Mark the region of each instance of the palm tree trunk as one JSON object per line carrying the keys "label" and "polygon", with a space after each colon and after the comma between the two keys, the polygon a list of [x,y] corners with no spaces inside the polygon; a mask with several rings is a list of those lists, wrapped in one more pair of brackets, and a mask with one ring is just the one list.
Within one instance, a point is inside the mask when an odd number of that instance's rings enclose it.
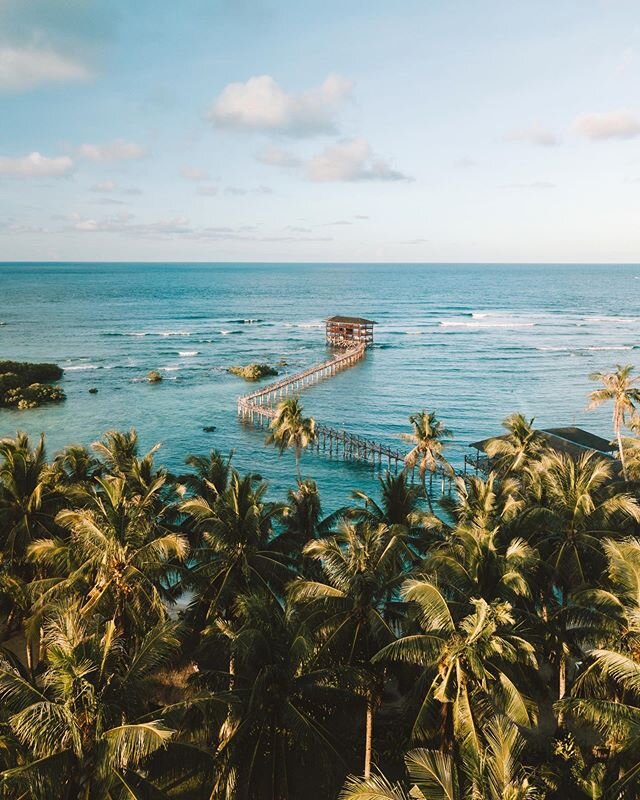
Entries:
{"label": "palm tree trunk", "polygon": [[[427,490],[426,479],[426,472],[422,472],[422,482],[423,488],[428,505],[430,511],[433,515],[434,512],[429,490]],[[433,474],[430,475],[433,477]]]}
{"label": "palm tree trunk", "polygon": [[366,716],[365,747],[364,776],[365,780],[369,778],[371,773],[372,750],[373,742],[373,693],[369,692],[367,696]]}
{"label": "palm tree trunk", "polygon": [[301,456],[300,449],[296,447],[295,451],[296,469],[298,481],[298,484],[301,484],[302,482],[300,467],[300,460]]}
{"label": "palm tree trunk", "polygon": [[624,480],[627,482],[628,478],[624,456],[624,453],[620,428],[618,428],[617,433],[617,439],[618,443],[619,453],[621,464]]}

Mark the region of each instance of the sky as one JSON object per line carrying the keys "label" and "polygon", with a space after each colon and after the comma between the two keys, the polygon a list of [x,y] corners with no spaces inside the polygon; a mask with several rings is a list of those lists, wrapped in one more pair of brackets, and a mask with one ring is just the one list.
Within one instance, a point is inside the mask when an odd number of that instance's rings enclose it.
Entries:
{"label": "sky", "polygon": [[33,260],[117,261],[640,262],[640,2],[633,0],[183,0],[0,0],[0,261]]}

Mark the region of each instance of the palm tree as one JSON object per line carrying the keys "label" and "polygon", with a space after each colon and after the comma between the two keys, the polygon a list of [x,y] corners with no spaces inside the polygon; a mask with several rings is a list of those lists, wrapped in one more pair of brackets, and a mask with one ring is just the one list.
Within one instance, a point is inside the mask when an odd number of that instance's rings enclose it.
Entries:
{"label": "palm tree", "polygon": [[289,596],[292,602],[303,607],[308,615],[307,623],[318,635],[318,658],[337,659],[371,673],[370,687],[367,693],[365,729],[365,777],[370,774],[373,745],[373,719],[376,695],[380,679],[371,668],[370,659],[381,647],[395,639],[391,618],[393,614],[393,595],[402,580],[403,544],[383,525],[362,524],[358,525],[345,521],[340,525],[336,535],[311,541],[304,547],[303,554],[322,564],[322,579],[315,581],[302,579],[292,583],[289,588]]}
{"label": "palm tree", "polygon": [[636,403],[640,402],[640,390],[637,386],[639,376],[631,377],[634,369],[632,365],[616,365],[616,370],[612,373],[593,372],[589,379],[603,383],[603,387],[594,391],[590,394],[590,403],[587,409],[593,409],[609,401],[613,401],[613,410],[612,419],[614,432],[618,442],[619,454],[624,477],[627,481],[627,476],[621,430],[626,423],[627,416],[635,411]]}
{"label": "palm tree", "polygon": [[276,415],[271,424],[271,432],[267,438],[267,442],[276,446],[282,453],[291,446],[294,450],[295,454],[298,483],[302,481],[300,470],[300,460],[302,451],[316,439],[315,422],[314,418],[304,418],[303,413],[303,407],[298,398],[292,397],[281,400],[276,411]]}
{"label": "palm tree", "polygon": [[15,439],[0,439],[0,546],[4,562],[10,569],[25,570],[24,559],[27,548],[32,541],[55,531],[54,517],[60,505],[60,495],[55,489],[45,455],[44,436],[40,437],[39,443],[32,448],[27,434],[19,432]]}
{"label": "palm tree", "polygon": [[44,624],[43,639],[46,668],[35,679],[14,660],[3,659],[0,663],[0,700],[8,713],[7,726],[19,754],[17,763],[0,773],[0,782],[8,788],[12,797],[32,797],[44,800],[88,800],[95,797],[137,797],[153,788],[144,771],[145,760],[158,749],[166,747],[175,732],[165,726],[157,714],[151,714],[150,682],[158,668],[174,655],[179,645],[176,624],[166,622],[150,627],[137,645],[126,644],[118,637],[116,622],[112,619],[105,623],[84,618],[76,603],[58,609]]}
{"label": "palm tree", "polygon": [[437,800],[466,800],[471,797],[486,800],[542,800],[542,796],[522,767],[520,761],[525,742],[515,725],[503,716],[497,716],[487,724],[484,730],[484,737],[487,743],[481,759],[471,759],[462,765],[449,755],[440,751],[417,748],[408,752],[405,757],[405,763],[412,786],[409,792],[399,783],[393,784],[381,774],[362,779],[354,777],[348,778],[338,800]]}
{"label": "palm tree", "polygon": [[379,478],[380,488],[380,497],[379,501],[361,490],[353,490],[352,497],[363,504],[345,508],[342,513],[349,519],[361,523],[368,523],[375,526],[387,526],[391,534],[405,543],[407,567],[414,565],[428,548],[429,542],[428,536],[439,532],[442,527],[442,522],[433,515],[426,514],[420,507],[420,503],[424,496],[423,488],[408,481],[406,472],[403,471],[395,475],[389,471]]}
{"label": "palm tree", "polygon": [[213,502],[226,490],[231,472],[231,462],[233,455],[233,450],[225,457],[218,450],[212,449],[208,456],[190,455],[186,457],[185,463],[194,469],[192,473],[185,475],[181,475],[178,479],[192,495],[203,498],[209,502]]}
{"label": "palm tree", "polygon": [[184,561],[188,551],[187,538],[166,529],[157,515],[158,497],[165,479],[158,479],[144,496],[128,497],[125,477],[96,478],[94,489],[86,495],[84,507],[60,511],[56,518],[57,525],[69,532],[69,538],[44,538],[33,542],[29,549],[29,556],[32,561],[48,569],[50,576],[34,585],[34,591],[40,595],[40,611],[54,599],[73,591],[83,597],[79,612],[86,616],[99,611],[115,620],[119,632],[142,630],[152,621],[164,619],[166,613],[165,602],[171,599],[170,584],[177,563]]}
{"label": "palm tree", "polygon": [[279,596],[292,575],[282,533],[274,531],[274,522],[281,517],[284,508],[281,504],[267,503],[264,498],[268,486],[251,474],[241,476],[233,469],[226,489],[213,504],[202,497],[191,498],[180,505],[180,510],[188,516],[188,524],[197,532],[199,539],[191,554],[193,561],[188,577],[189,585],[195,592],[190,615],[196,630],[201,630],[205,623],[221,616],[229,618],[238,594],[264,590]]}
{"label": "palm tree", "polygon": [[437,743],[443,752],[464,753],[464,759],[479,758],[485,746],[482,731],[493,716],[501,712],[518,725],[529,726],[533,720],[531,704],[510,676],[521,675],[537,666],[533,646],[516,632],[513,610],[508,602],[495,601],[490,604],[482,599],[472,599],[469,603],[472,612],[459,616],[457,604],[448,602],[441,590],[433,581],[422,579],[407,580],[402,589],[402,599],[415,605],[418,633],[409,632],[383,648],[374,658],[374,662],[403,662],[419,666],[424,673],[417,685],[422,687],[420,705],[413,728],[413,740]]}
{"label": "palm tree", "polygon": [[314,640],[296,614],[282,605],[275,596],[259,593],[239,596],[234,604],[235,630],[227,630],[236,671],[233,690],[217,696],[229,703],[229,718],[222,728],[217,750],[218,770],[211,796],[222,799],[249,798],[253,800],[285,800],[306,796],[312,791],[314,796],[331,797],[337,789],[337,770],[344,769],[345,761],[335,731],[337,721],[344,723],[348,720],[350,696],[346,688],[346,674],[339,680],[334,667],[327,668],[317,665]]}
{"label": "palm tree", "polygon": [[492,461],[492,468],[501,476],[513,474],[517,475],[541,453],[542,445],[533,426],[534,419],[527,420],[521,413],[513,413],[503,421],[503,426],[507,431],[506,435],[489,440],[485,448],[486,453]]}
{"label": "palm tree", "polygon": [[[571,594],[588,586],[595,586],[607,566],[601,544],[603,538],[619,533],[632,522],[640,520],[640,505],[629,493],[612,491],[610,485],[612,474],[611,465],[591,452],[577,459],[562,453],[551,453],[543,457],[531,475],[538,478],[531,481],[529,506],[521,516],[532,529],[530,540],[538,549],[548,572],[548,578],[544,585],[541,610],[546,623],[556,631],[558,654],[558,696],[561,700],[566,693],[569,646],[567,626],[569,620],[567,613]],[[550,627],[547,632],[551,642]]]}
{"label": "palm tree", "polygon": [[508,478],[498,482],[493,472],[484,480],[474,475],[456,479],[456,499],[445,506],[457,522],[443,542],[431,550],[423,568],[436,578],[452,600],[464,603],[470,598],[482,598],[490,603],[496,600],[508,600],[514,604],[519,598],[531,598],[530,581],[538,560],[535,550],[522,538],[510,534],[509,525],[523,508],[523,501],[514,496],[517,486],[516,482]]}
{"label": "palm tree", "polygon": [[436,412],[423,410],[410,416],[409,420],[413,428],[413,433],[401,435],[405,441],[411,442],[414,446],[405,459],[406,467],[411,468],[418,465],[425,495],[430,509],[433,514],[433,508],[431,498],[426,486],[426,472],[430,472],[432,476],[439,467],[447,474],[453,474],[453,470],[443,454],[443,450],[453,434],[437,417]]}

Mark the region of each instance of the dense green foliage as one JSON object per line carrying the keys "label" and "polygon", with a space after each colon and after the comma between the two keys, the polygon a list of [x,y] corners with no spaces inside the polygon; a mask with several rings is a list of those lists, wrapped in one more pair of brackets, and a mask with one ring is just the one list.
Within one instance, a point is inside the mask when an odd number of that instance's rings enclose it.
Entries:
{"label": "dense green foliage", "polygon": [[257,363],[251,363],[244,366],[231,366],[227,371],[231,374],[241,377],[248,381],[257,381],[264,377],[277,376],[279,371],[267,364]]}
{"label": "dense green foliage", "polygon": [[51,382],[59,380],[63,374],[63,369],[54,364],[5,361],[0,361],[0,406],[14,406],[20,409],[34,408],[45,403],[57,402],[65,399],[65,394],[59,386],[51,386]]}
{"label": "dense green foliage", "polygon": [[[640,445],[633,393],[620,391],[620,380],[609,399],[624,404],[619,433],[628,479],[614,463],[590,452],[576,459],[545,449],[526,418],[516,414],[505,421],[506,436],[491,443],[488,473],[456,478],[451,495],[426,499],[433,470],[450,470],[445,455],[449,432],[431,411],[411,415],[413,449],[405,473],[382,475],[377,497],[354,490],[352,504],[324,517],[316,483],[300,478],[282,503],[268,499],[262,478],[235,471],[231,454],[188,455],[184,474],[172,475],[156,464],[155,449],[141,455],[135,433],[109,432],[89,450],[73,445],[47,461],[43,441],[33,444],[23,433],[0,444],[0,797],[74,800],[135,798],[197,800],[409,800],[535,800],[628,800],[640,794]],[[313,424],[290,399],[279,408],[269,438],[280,449],[294,448],[297,458],[314,436]]]}

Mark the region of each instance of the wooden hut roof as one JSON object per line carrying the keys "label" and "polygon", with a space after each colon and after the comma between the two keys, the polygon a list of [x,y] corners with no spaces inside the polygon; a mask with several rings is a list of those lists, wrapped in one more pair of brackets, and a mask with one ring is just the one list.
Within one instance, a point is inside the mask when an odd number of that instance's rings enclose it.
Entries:
{"label": "wooden hut roof", "polygon": [[[610,457],[616,448],[608,440],[580,428],[570,426],[535,431],[535,436],[542,440],[554,450],[574,455],[579,455],[586,451],[592,451]],[[500,436],[492,437],[470,444],[470,447],[484,452],[488,443],[495,439],[507,439],[508,433]]]}
{"label": "wooden hut roof", "polygon": [[330,322],[350,324],[365,325],[371,325],[378,324],[374,321],[363,318],[346,316],[332,316],[325,321]]}

